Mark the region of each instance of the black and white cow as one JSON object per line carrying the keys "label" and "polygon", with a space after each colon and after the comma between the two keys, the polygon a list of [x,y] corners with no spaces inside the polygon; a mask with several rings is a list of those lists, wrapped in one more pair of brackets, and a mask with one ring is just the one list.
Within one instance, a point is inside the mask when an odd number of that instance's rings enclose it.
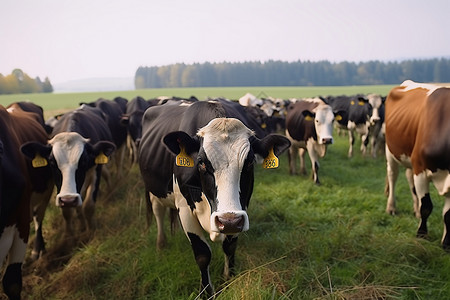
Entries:
{"label": "black and white cow", "polygon": [[97,108],[82,107],[71,112],[64,114],[54,127],[51,139],[46,144],[31,142],[22,146],[22,151],[29,157],[33,157],[38,153],[47,160],[53,171],[57,191],[56,200],[56,205],[61,207],[66,227],[66,235],[70,236],[74,234],[71,222],[73,209],[76,208],[81,222],[81,231],[85,230],[86,224],[91,234],[95,229],[95,223],[94,216],[96,199],[100,182],[102,166],[108,161],[108,157],[112,154],[115,148],[110,132],[105,120],[101,118],[102,114],[97,112]]}
{"label": "black and white cow", "polygon": [[209,273],[209,266],[211,258],[211,250],[204,236],[204,230],[208,233],[212,241],[221,242],[226,256],[224,274],[226,278],[232,275],[238,234],[249,229],[249,219],[246,211],[253,190],[255,154],[266,158],[270,153],[272,158],[265,161],[268,166],[275,165],[277,159],[271,155],[279,155],[289,147],[290,143],[288,139],[279,135],[269,135],[259,140],[245,124],[247,120],[238,120],[242,115],[234,110],[234,106],[222,101],[201,101],[190,104],[166,105],[151,107],[144,113],[142,138],[139,147],[139,165],[144,182],[147,196],[150,197],[158,228],[157,248],[165,246],[165,235],[163,229],[163,221],[166,207],[178,210],[182,226],[191,244],[197,264],[201,272],[201,286],[209,295],[213,294],[213,288]]}
{"label": "black and white cow", "polygon": [[333,108],[333,112],[337,115],[335,119],[340,128],[347,128],[349,135],[349,147],[348,156],[353,157],[353,147],[355,140],[355,132],[361,136],[361,150],[365,155],[366,148],[369,141],[368,138],[370,122],[373,110],[368,100],[365,96],[359,95],[350,97],[344,96],[332,97],[327,99],[327,103]]}
{"label": "black and white cow", "polygon": [[316,184],[320,184],[318,175],[319,165],[319,159],[325,156],[328,145],[333,143],[333,127],[334,115],[331,107],[319,98],[313,98],[309,99],[301,99],[294,102],[288,106],[286,120],[286,136],[291,140],[291,146],[289,150],[289,164],[290,174],[293,175],[296,173],[296,158],[299,154],[300,162],[300,173],[306,174],[304,158],[305,150],[308,152],[312,166],[313,179]]}

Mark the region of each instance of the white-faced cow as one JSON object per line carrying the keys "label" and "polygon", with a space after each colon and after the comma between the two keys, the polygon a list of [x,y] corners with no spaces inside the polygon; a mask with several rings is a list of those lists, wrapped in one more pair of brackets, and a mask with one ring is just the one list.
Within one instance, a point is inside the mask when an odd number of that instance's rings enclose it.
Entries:
{"label": "white-faced cow", "polygon": [[80,228],[83,232],[87,226],[91,234],[95,229],[95,223],[94,216],[96,199],[100,182],[102,165],[106,163],[115,148],[109,129],[106,123],[98,109],[84,106],[71,112],[64,114],[54,127],[51,139],[46,144],[38,143],[27,143],[21,149],[28,157],[34,157],[38,152],[41,157],[47,160],[52,169],[57,190],[56,205],[61,207],[65,221],[67,237],[74,234],[72,226],[72,212],[75,207],[81,220]]}
{"label": "white-faced cow", "polygon": [[276,158],[272,155],[279,155],[290,146],[289,139],[279,135],[269,135],[260,139],[245,125],[246,121],[235,118],[245,116],[223,101],[200,101],[192,104],[166,105],[151,107],[145,112],[143,123],[143,133],[139,148],[139,164],[148,197],[150,197],[158,228],[157,246],[161,248],[165,243],[165,235],[163,229],[163,220],[166,207],[178,210],[183,229],[191,244],[197,264],[201,272],[201,287],[210,295],[214,292],[209,273],[209,266],[211,258],[211,250],[204,236],[206,230],[212,241],[221,242],[226,256],[224,274],[227,279],[232,274],[238,234],[249,229],[249,218],[246,212],[253,189],[255,155],[273,157],[265,162],[270,166],[276,165]]}
{"label": "white-faced cow", "polygon": [[387,175],[389,187],[389,194],[386,211],[391,214],[395,212],[394,188],[398,172],[398,165],[402,164],[412,170],[413,184],[419,203],[415,204],[415,210],[420,212],[420,224],[417,232],[417,236],[428,236],[427,221],[433,207],[429,191],[429,181],[433,183],[440,195],[445,196],[445,203],[443,209],[444,228],[442,240],[442,244],[445,249],[450,249],[450,131],[450,89],[433,85],[417,83],[408,80],[391,90],[385,103],[386,143]]}
{"label": "white-faced cow", "polygon": [[31,213],[31,203],[40,201],[47,202],[53,188],[51,172],[49,166],[42,166],[42,168],[33,168],[33,164],[39,164],[39,158],[34,157],[33,161],[27,159],[20,151],[21,145],[29,141],[46,142],[47,134],[39,122],[39,116],[34,113],[26,112],[17,107],[10,113],[4,107],[0,105],[0,263],[3,264],[8,256],[7,264],[2,282],[5,294],[11,299],[20,299],[22,286],[22,275],[21,270],[25,254],[30,229]]}
{"label": "white-faced cow", "polygon": [[296,174],[296,157],[299,156],[300,160],[300,172],[306,174],[304,158],[305,150],[307,151],[311,161],[313,179],[316,184],[320,184],[318,175],[319,165],[319,157],[324,157],[327,149],[327,145],[332,144],[333,140],[332,134],[333,128],[334,115],[331,107],[323,102],[320,98],[307,99],[297,100],[288,106],[286,121],[286,135],[290,140],[292,145],[289,150],[289,167],[291,175]]}

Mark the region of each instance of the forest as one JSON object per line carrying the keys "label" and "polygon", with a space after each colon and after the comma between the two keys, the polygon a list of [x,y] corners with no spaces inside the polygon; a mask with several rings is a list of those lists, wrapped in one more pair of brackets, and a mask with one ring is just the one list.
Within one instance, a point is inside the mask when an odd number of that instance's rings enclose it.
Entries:
{"label": "forest", "polygon": [[47,76],[43,81],[38,77],[32,78],[20,69],[14,69],[11,74],[5,76],[0,73],[0,94],[10,94],[33,93],[49,93],[53,92],[53,87],[50,81]]}
{"label": "forest", "polygon": [[418,59],[393,62],[372,61],[364,62],[331,62],[326,60],[317,62],[307,61],[301,61],[289,62],[276,60],[243,62],[200,63],[188,64],[180,63],[162,66],[140,66],[135,72],[135,89],[152,88],[197,87],[228,87],[251,86],[338,86],[361,85],[399,84],[406,79],[410,79],[420,82],[450,82],[450,58],[435,58],[433,59]]}

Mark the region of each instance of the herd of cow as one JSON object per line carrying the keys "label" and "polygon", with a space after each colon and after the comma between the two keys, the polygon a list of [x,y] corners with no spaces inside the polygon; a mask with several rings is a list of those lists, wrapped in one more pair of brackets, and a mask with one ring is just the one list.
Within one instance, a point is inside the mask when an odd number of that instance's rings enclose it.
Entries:
{"label": "herd of cow", "polygon": [[[6,108],[0,106],[0,262],[7,260],[2,283],[5,294],[11,299],[20,299],[22,286],[22,266],[25,256],[31,220],[35,223],[36,236],[31,255],[35,261],[45,252],[42,223],[48,202],[56,186],[56,206],[60,206],[65,223],[65,233],[68,238],[85,231],[89,236],[95,232],[95,205],[101,178],[109,182],[112,162],[119,171],[129,152],[131,163],[138,163],[145,187],[148,217],[155,216],[157,227],[157,248],[163,248],[166,243],[163,221],[168,208],[179,215],[171,221],[179,220],[189,241],[201,274],[202,292],[210,296],[214,292],[209,273],[211,251],[203,232],[207,232],[212,241],[221,242],[225,257],[224,276],[232,277],[238,234],[249,229],[249,218],[246,211],[253,191],[255,162],[261,163],[268,169],[278,167],[278,155],[288,151],[290,173],[295,174],[297,154],[300,159],[300,172],[305,172],[304,151],[310,156],[314,183],[319,184],[319,159],[325,155],[328,145],[333,143],[333,127],[348,130],[349,140],[348,157],[352,156],[355,134],[361,135],[361,151],[365,154],[370,141],[372,154],[377,155],[377,149],[386,149],[388,198],[386,212],[395,214],[394,188],[400,165],[404,165],[414,202],[414,210],[420,221],[417,236],[427,236],[427,220],[433,208],[429,192],[429,181],[433,182],[440,194],[445,196],[443,245],[446,250],[450,248],[450,148],[450,88],[407,81],[392,90],[386,98],[377,94],[304,99],[259,99],[248,93],[236,102],[221,98],[198,101],[194,96],[188,99],[166,98],[147,100],[137,97],[130,101],[120,97],[110,100],[101,99],[45,121],[42,108],[30,102],[13,103]],[[81,224],[74,227],[72,217],[76,213]]]}

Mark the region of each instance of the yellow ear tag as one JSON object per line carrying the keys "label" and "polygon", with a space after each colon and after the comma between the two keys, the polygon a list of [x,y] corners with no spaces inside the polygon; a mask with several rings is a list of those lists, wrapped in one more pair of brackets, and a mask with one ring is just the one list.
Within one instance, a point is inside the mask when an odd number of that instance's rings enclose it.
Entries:
{"label": "yellow ear tag", "polygon": [[36,168],[47,166],[48,163],[46,159],[42,157],[38,152],[35,157],[32,161],[32,165],[35,169]]}
{"label": "yellow ear tag", "polygon": [[305,117],[305,121],[312,121],[315,119],[309,115],[306,115]]}
{"label": "yellow ear tag", "polygon": [[261,126],[262,129],[264,129],[268,126],[264,123],[262,123]]}
{"label": "yellow ear tag", "polygon": [[352,105],[356,104],[355,103],[353,100],[349,103]]}
{"label": "yellow ear tag", "polygon": [[186,167],[194,167],[194,161],[185,151],[185,150],[184,146],[180,145],[180,152],[176,157],[176,164],[177,166]]}
{"label": "yellow ear tag", "polygon": [[98,164],[107,164],[109,160],[107,156],[102,152],[95,158],[95,163]]}
{"label": "yellow ear tag", "polygon": [[338,121],[342,120],[342,116],[340,115],[336,115],[335,118],[336,121]]}
{"label": "yellow ear tag", "polygon": [[273,148],[271,148],[267,157],[264,159],[263,164],[263,168],[267,169],[271,169],[276,168],[279,166],[279,159],[274,155]]}
{"label": "yellow ear tag", "polygon": [[363,106],[365,105],[365,102],[364,101],[360,101],[359,100],[358,105]]}

